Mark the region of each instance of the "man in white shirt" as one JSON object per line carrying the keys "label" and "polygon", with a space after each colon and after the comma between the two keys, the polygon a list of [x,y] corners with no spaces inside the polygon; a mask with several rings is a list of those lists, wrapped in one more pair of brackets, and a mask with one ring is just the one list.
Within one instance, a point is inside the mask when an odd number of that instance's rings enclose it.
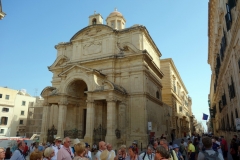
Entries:
{"label": "man in white shirt", "polygon": [[95,160],[101,160],[100,157],[101,153],[105,150],[106,150],[106,143],[104,141],[100,141],[99,144],[99,149],[95,156]]}
{"label": "man in white shirt", "polygon": [[55,155],[50,159],[53,160],[57,160],[57,154],[60,148],[62,148],[63,144],[62,146],[62,139],[60,137],[56,137],[55,142],[55,144],[51,147],[54,149]]}
{"label": "man in white shirt", "polygon": [[110,158],[115,158],[116,156],[115,152],[116,151],[112,150],[112,145],[111,144],[107,144],[107,149],[109,152],[108,160],[112,159]]}
{"label": "man in white shirt", "polygon": [[208,137],[204,137],[202,140],[202,142],[205,148],[205,150],[201,152],[199,152],[197,160],[204,160],[208,158],[211,159],[211,158],[213,159],[217,157],[218,157],[219,160],[224,160],[222,154],[219,153],[214,151],[212,148],[212,139]]}
{"label": "man in white shirt", "polygon": [[148,144],[147,151],[144,152],[139,155],[140,159],[145,160],[154,160],[155,156],[155,154],[153,152],[153,148],[150,144],[149,146]]}

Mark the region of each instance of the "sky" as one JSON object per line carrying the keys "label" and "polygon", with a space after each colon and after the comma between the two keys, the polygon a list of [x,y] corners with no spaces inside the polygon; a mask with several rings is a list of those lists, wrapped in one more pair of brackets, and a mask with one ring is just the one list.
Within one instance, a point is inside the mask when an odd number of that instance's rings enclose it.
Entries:
{"label": "sky", "polygon": [[33,96],[39,96],[42,90],[47,86],[51,86],[52,73],[48,70],[47,66],[51,66],[56,58],[56,49],[53,47],[60,42],[68,42],[73,35],[80,30],[88,25],[88,17],[96,12],[101,14],[104,19],[104,24],[107,17],[115,8],[122,13],[126,20],[126,27],[130,27],[135,24],[140,24],[146,26],[152,38],[162,54],[161,59],[166,58],[172,58],[189,93],[189,95],[192,99],[192,111],[196,118],[205,125],[206,121],[202,121],[203,112],[209,115],[208,104],[208,97],[210,85],[210,77],[211,73],[209,64],[207,63],[208,53],[208,0],[201,0],[197,1],[189,0],[153,0],[149,1],[145,0],[83,0],[2,0],[2,9],[8,15],[2,20],[0,20],[0,86],[18,90],[25,89]]}

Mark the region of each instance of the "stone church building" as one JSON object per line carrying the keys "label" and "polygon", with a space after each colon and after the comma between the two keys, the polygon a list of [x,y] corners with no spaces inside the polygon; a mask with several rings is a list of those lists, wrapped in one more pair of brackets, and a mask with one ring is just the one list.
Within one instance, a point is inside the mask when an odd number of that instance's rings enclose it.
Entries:
{"label": "stone church building", "polygon": [[[55,46],[57,53],[56,60],[48,68],[53,74],[52,85],[43,89],[41,95],[44,99],[41,132],[41,141],[52,141],[55,136],[75,138],[82,139],[90,144],[97,143],[101,140],[111,143],[115,147],[125,144],[130,145],[134,140],[146,147],[149,140],[149,134],[153,131],[158,138],[163,134],[170,134],[172,125],[171,120],[172,112],[171,108],[162,102],[162,86],[161,81],[163,74],[160,69],[160,61],[161,53],[151,37],[146,27],[139,25],[135,25],[125,29],[126,21],[122,14],[115,10],[106,19],[107,25],[103,24],[103,17],[99,14],[95,13],[89,17],[89,25],[76,33],[68,42],[60,43]],[[151,122],[151,126],[148,126],[148,122]]]}

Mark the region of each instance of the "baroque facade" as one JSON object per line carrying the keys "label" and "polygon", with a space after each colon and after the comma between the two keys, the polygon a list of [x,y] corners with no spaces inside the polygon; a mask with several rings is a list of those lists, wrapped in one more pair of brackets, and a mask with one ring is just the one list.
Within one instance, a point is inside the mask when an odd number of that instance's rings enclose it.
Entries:
{"label": "baroque facade", "polygon": [[209,42],[208,55],[208,64],[210,65],[212,73],[211,76],[210,93],[208,98],[211,117],[211,121],[213,128],[213,133],[217,135],[223,135],[228,138],[231,138],[233,134],[236,134],[235,119],[239,117],[240,95],[240,40],[239,42],[240,34],[239,28],[240,26],[240,2],[233,0],[209,0],[208,35]]}
{"label": "baroque facade", "polygon": [[28,110],[28,106],[33,104],[35,101],[35,97],[30,96],[24,89],[22,90],[16,90],[5,87],[0,87],[0,137],[10,137],[21,136],[25,136],[26,132],[27,114]]}
{"label": "baroque facade", "polygon": [[163,74],[160,69],[160,61],[161,53],[155,44],[145,27],[141,25],[134,25],[128,28],[125,28],[126,21],[122,14],[115,10],[106,19],[107,25],[103,25],[103,19],[101,15],[95,13],[89,17],[89,25],[79,31],[68,42],[56,44],[57,56],[55,62],[47,68],[53,73],[52,85],[43,89],[41,95],[44,99],[41,133],[41,141],[51,141],[55,136],[75,138],[79,138],[90,144],[96,143],[102,139],[116,147],[125,144],[130,145],[134,140],[146,146],[148,142],[148,122],[152,122],[151,131],[160,136],[164,132],[170,132],[169,125],[171,122],[171,118],[165,115],[172,112],[167,105],[162,102],[162,85],[161,81]]}
{"label": "baroque facade", "polygon": [[162,100],[167,104],[172,107],[172,132],[175,134],[176,138],[181,138],[187,135],[191,135],[194,131],[193,126],[193,121],[194,117],[192,113],[192,100],[188,93],[187,89],[184,84],[178,71],[172,59],[168,58],[169,59],[162,59],[160,60],[161,68],[164,74],[162,81],[163,88],[162,89]]}

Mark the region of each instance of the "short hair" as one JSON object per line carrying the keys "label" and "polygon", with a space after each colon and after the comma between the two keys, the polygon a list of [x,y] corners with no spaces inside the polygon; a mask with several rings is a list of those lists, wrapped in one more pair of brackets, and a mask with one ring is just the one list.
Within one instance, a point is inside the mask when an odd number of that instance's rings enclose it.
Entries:
{"label": "short hair", "polygon": [[158,142],[156,141],[154,141],[154,144],[158,144]]}
{"label": "short hair", "polygon": [[49,158],[52,153],[54,152],[53,148],[49,147],[47,148],[46,148],[44,152],[44,156]]}
{"label": "short hair", "polygon": [[65,143],[67,139],[71,139],[69,137],[65,137],[62,142],[63,142],[63,145]]}
{"label": "short hair", "polygon": [[126,145],[121,145],[120,147],[122,150],[122,148],[126,149]]}
{"label": "short hair", "polygon": [[164,143],[164,144],[168,145],[168,143],[166,139],[162,139],[159,141]]}
{"label": "short hair", "polygon": [[31,153],[29,160],[41,160],[43,156],[43,153],[39,151],[35,151]]}
{"label": "short hair", "polygon": [[153,150],[153,146],[152,145],[148,145],[147,148],[148,149],[149,149]]}
{"label": "short hair", "polygon": [[209,137],[203,137],[202,140],[202,142],[205,148],[207,149],[212,147],[212,139]]}
{"label": "short hair", "polygon": [[77,154],[80,154],[84,152],[85,150],[86,145],[85,144],[84,142],[80,142],[80,143],[74,145],[74,149]]}
{"label": "short hair", "polygon": [[156,153],[162,154],[160,155],[164,158],[170,158],[170,153],[162,146],[158,146],[156,149]]}

